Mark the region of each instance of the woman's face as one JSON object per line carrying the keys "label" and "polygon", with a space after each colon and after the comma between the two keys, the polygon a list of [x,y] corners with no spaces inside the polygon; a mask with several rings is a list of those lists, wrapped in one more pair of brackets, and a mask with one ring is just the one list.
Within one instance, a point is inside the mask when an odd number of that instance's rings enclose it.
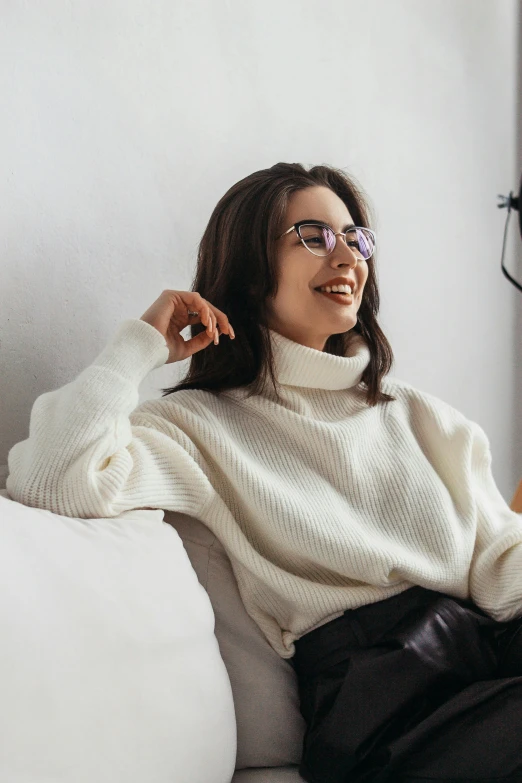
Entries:
{"label": "woman's face", "polygon": [[[327,256],[318,256],[310,252],[303,244],[296,231],[292,231],[277,241],[278,289],[276,297],[267,303],[269,308],[269,327],[294,342],[322,351],[329,335],[347,332],[355,326],[364,288],[368,275],[368,262],[358,259],[340,236],[336,237],[337,241],[333,251]],[[299,221],[306,219],[319,220],[327,224],[336,232],[342,231],[354,222],[345,204],[330,188],[323,186],[313,186],[296,192],[290,197],[284,224],[284,230]],[[317,286],[326,285],[330,279],[340,277],[354,284],[354,296],[341,303],[314,290]]]}

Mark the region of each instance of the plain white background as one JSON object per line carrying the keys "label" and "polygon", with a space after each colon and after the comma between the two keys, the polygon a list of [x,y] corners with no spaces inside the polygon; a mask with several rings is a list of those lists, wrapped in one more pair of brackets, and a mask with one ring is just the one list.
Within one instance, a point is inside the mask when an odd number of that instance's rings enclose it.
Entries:
{"label": "plain white background", "polygon": [[[3,0],[0,34],[0,87],[2,96],[0,221],[1,253],[0,316],[0,463],[5,477],[8,449],[28,435],[30,410],[37,396],[72,381],[100,352],[122,319],[139,318],[164,288],[190,289],[198,243],[215,204],[234,181],[279,161],[334,164],[355,176],[370,198],[378,240],[377,271],[381,293],[381,324],[396,354],[392,374],[444,399],[484,427],[492,445],[494,477],[508,503],[522,474],[522,295],[501,275],[500,258],[505,211],[497,209],[497,194],[517,190],[522,161],[520,4],[515,0],[325,0],[320,4],[311,0],[196,0],[145,2],[141,0],[41,0],[37,3]],[[140,386],[140,400],[157,397],[187,371],[188,361],[154,370]],[[519,247],[514,242],[508,268],[522,282]]]}

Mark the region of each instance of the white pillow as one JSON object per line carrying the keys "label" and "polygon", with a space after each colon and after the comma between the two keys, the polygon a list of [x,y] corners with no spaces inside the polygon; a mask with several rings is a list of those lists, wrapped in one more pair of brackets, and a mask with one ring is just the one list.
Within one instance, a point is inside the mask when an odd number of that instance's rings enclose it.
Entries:
{"label": "white pillow", "polygon": [[247,613],[241,598],[230,560],[222,544],[218,541],[213,532],[198,519],[183,513],[166,511],[164,519],[178,532],[200,582],[209,596],[215,615],[215,633],[223,660],[229,674],[234,700],[237,729],[237,748],[236,769],[259,767],[280,767],[300,764],[306,725],[300,710],[297,676],[290,662],[280,656],[270,645],[254,621]]}
{"label": "white pillow", "polygon": [[163,521],[164,511],[130,511],[110,519],[75,519],[19,504],[0,492],[0,781],[20,783],[229,783],[234,773],[236,754],[236,725],[230,683],[214,633],[214,615],[207,593],[200,585],[177,532]]}

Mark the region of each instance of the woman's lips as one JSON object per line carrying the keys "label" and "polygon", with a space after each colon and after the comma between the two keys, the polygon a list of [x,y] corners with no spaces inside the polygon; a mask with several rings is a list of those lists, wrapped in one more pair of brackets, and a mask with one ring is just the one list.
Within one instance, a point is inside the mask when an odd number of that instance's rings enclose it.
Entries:
{"label": "woman's lips", "polygon": [[324,297],[334,302],[344,305],[348,305],[353,303],[353,294],[338,294],[334,292],[330,293],[318,291],[314,290],[315,292]]}

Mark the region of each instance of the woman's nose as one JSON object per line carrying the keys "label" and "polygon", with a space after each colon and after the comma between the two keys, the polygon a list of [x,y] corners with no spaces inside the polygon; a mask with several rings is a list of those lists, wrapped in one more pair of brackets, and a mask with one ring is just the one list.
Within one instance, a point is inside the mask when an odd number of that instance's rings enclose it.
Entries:
{"label": "woman's nose", "polygon": [[339,240],[344,245],[353,263],[352,262],[351,266],[357,266],[358,261],[362,260],[356,254],[349,246],[347,242],[345,234],[343,232],[339,232],[335,234],[336,238],[336,243],[335,250],[338,250]]}
{"label": "woman's nose", "polygon": [[[353,250],[349,247],[344,239],[341,239],[341,241],[345,246],[342,250],[343,253],[348,252],[348,258],[351,267],[355,267],[360,259]],[[337,239],[336,250],[338,250],[339,239]]]}

